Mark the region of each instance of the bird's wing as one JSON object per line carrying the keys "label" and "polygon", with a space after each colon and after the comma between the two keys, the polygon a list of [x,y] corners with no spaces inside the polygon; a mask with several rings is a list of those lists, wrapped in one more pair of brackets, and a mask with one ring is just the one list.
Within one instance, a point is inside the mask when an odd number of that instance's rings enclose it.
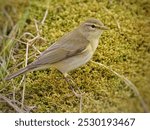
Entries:
{"label": "bird's wing", "polygon": [[43,52],[41,54],[36,60],[29,65],[32,68],[37,67],[43,65],[51,64],[62,60],[73,56],[78,54],[85,50],[88,45],[89,45],[89,41],[84,38],[82,38],[82,41],[80,40],[81,38],[75,37],[77,38],[73,37],[72,39],[68,38],[61,40],[61,38],[59,41],[55,43]]}

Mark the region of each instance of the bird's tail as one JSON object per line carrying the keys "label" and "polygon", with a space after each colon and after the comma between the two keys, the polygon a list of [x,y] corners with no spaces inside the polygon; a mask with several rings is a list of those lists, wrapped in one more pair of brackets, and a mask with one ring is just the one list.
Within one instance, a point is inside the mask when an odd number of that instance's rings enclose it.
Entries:
{"label": "bird's tail", "polygon": [[18,76],[24,73],[25,73],[30,70],[28,67],[24,67],[26,68],[23,68],[16,72],[12,74],[7,76],[5,79],[5,80],[9,80]]}

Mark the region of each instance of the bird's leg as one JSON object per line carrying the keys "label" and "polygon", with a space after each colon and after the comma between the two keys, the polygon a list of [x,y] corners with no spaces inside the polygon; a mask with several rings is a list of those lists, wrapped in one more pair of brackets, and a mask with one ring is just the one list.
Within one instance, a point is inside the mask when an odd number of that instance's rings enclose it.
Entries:
{"label": "bird's leg", "polygon": [[76,86],[76,83],[72,80],[71,76],[65,73],[66,74],[63,74],[65,79],[67,82],[70,88],[77,97],[81,97],[82,95],[82,94],[79,88],[78,87],[79,94],[75,92],[74,86]]}
{"label": "bird's leg", "polygon": [[75,92],[74,86],[76,86],[76,83],[72,80],[71,76],[66,73],[64,74],[63,74],[65,79],[67,82],[72,91],[75,95],[75,96],[79,98],[80,100],[79,112],[81,113],[82,111],[82,104],[83,100],[82,102],[82,97],[84,93],[81,92],[79,88],[78,89],[79,94]]}

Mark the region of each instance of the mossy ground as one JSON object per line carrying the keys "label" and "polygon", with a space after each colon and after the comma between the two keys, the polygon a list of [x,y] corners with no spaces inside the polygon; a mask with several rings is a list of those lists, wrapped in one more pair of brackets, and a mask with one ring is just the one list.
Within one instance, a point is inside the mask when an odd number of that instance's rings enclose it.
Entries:
{"label": "mossy ground", "polygon": [[[27,9],[29,12],[27,20],[26,18],[26,23],[23,29],[23,32],[29,32],[36,35],[36,30],[34,24],[34,19],[41,21],[46,9],[48,8],[48,14],[44,25],[41,27],[42,31],[42,35],[46,40],[48,42],[38,41],[33,44],[41,51],[45,50],[46,48],[64,34],[79,25],[83,21],[91,17],[94,17],[101,20],[104,24],[110,28],[110,30],[104,32],[100,39],[99,45],[93,57],[94,61],[102,63],[113,68],[114,70],[130,79],[137,87],[140,93],[150,110],[150,39],[149,35],[150,31],[150,13],[148,9],[150,4],[149,0],[126,0],[122,1],[116,0],[60,0],[39,0],[23,1],[16,0],[13,3],[11,0],[0,3],[0,8],[6,8],[14,23],[18,21]],[[130,88],[124,84],[121,80],[109,71],[90,62],[85,65],[69,73],[72,76],[74,81],[84,94],[82,105],[82,112],[143,112],[143,110],[138,99]],[[72,92],[69,88],[62,75],[58,71],[53,68],[44,70],[27,73],[26,80],[25,105],[30,106],[34,106],[38,107],[31,112],[79,112],[79,100]],[[11,69],[25,59],[25,52],[26,46],[17,42],[13,48],[13,57],[16,59],[10,59],[8,67],[7,67],[10,73],[16,71],[24,66]],[[5,89],[1,93],[7,97],[12,98],[13,87],[12,82],[2,82],[0,85],[1,90],[5,85]],[[0,111],[5,112],[14,112],[5,102],[0,102]],[[7,18],[1,12],[0,19],[1,22],[0,27],[2,29]],[[21,100],[22,87],[16,89],[16,99]],[[20,76],[12,81],[17,88],[22,77]],[[31,48],[29,48],[29,56],[36,52]],[[11,11],[16,9],[16,14]],[[30,62],[35,58],[32,58],[29,62]]]}

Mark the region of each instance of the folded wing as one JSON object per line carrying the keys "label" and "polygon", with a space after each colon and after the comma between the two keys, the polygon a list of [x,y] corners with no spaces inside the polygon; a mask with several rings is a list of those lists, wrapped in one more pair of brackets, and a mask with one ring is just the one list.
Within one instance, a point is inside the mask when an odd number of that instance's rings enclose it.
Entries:
{"label": "folded wing", "polygon": [[[65,36],[52,45],[47,49],[43,52],[41,54],[35,61],[30,64],[29,63],[29,67],[33,68],[36,67],[49,64],[55,63],[65,59],[71,57],[80,53],[85,50],[88,45],[89,45],[89,41],[85,39],[82,35],[80,36],[79,37],[79,33],[77,37],[76,34],[69,34]],[[81,39],[83,40],[81,42],[80,38]],[[68,35],[72,35],[71,37]],[[84,38],[81,38],[82,36]]]}

